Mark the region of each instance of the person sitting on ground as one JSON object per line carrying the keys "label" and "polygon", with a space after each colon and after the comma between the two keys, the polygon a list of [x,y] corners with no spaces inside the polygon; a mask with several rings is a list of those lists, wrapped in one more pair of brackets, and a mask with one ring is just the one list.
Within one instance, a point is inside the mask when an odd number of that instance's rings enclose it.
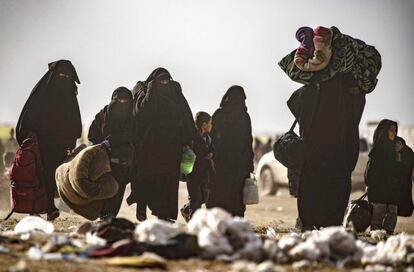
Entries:
{"label": "person sitting on ground", "polygon": [[212,140],[209,134],[212,128],[212,118],[207,112],[198,112],[196,115],[195,122],[198,133],[193,142],[193,148],[196,155],[196,159],[193,170],[188,176],[187,185],[188,195],[189,202],[181,208],[181,213],[185,220],[188,222],[197,209],[201,208],[201,206],[207,202],[209,181],[211,176],[214,172],[214,163],[213,159],[214,153],[214,149],[212,144]]}

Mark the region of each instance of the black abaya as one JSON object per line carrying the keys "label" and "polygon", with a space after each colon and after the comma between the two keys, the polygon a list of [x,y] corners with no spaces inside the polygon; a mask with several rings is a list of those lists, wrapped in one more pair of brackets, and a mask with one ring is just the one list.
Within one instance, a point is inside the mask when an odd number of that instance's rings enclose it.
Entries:
{"label": "black abaya", "polygon": [[64,160],[68,149],[73,149],[76,144],[76,139],[81,136],[82,128],[81,118],[77,98],[77,87],[75,82],[79,83],[79,79],[73,66],[70,61],[64,60],[60,60],[49,64],[49,70],[35,86],[25,104],[20,116],[16,129],[16,137],[19,144],[32,132],[36,134],[39,144],[44,170],[43,177],[48,197],[48,213],[52,212],[57,209],[54,204],[54,197],[56,189],[55,174],[55,170]]}
{"label": "black abaya", "polygon": [[172,80],[168,71],[162,68],[158,68],[151,75],[147,81],[147,90],[141,94],[139,107],[134,111],[135,115],[137,147],[137,178],[131,186],[132,191],[127,203],[146,203],[154,215],[163,219],[176,219],[178,211],[178,190],[181,156],[184,146],[190,146],[196,131],[190,107],[182,93],[179,83]]}
{"label": "black abaya", "polygon": [[223,97],[220,107],[214,114],[212,118],[213,126],[211,134],[215,151],[216,174],[212,177],[210,186],[211,188],[207,204],[207,208],[218,207],[225,209],[234,216],[244,216],[245,208],[243,200],[243,189],[245,180],[253,170],[253,162],[254,154],[252,148],[252,142],[251,121],[245,105],[245,101],[246,97],[243,88],[239,86],[232,86]]}

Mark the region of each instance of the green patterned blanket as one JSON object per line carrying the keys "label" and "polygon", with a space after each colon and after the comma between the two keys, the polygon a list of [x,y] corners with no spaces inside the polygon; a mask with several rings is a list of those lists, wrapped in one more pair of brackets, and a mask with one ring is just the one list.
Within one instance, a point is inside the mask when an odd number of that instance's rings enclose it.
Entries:
{"label": "green patterned blanket", "polygon": [[327,67],[320,71],[316,72],[307,72],[301,70],[294,64],[295,50],[282,59],[279,64],[282,70],[294,81],[304,84],[309,84],[316,76],[318,81],[325,81],[331,79],[337,72],[351,73],[355,79],[357,87],[350,90],[353,93],[357,94],[360,92],[370,93],[375,89],[377,82],[377,76],[381,68],[381,56],[377,50],[372,46],[366,44],[362,41],[341,33],[336,27],[331,27],[333,34],[332,48],[333,54],[330,62]]}

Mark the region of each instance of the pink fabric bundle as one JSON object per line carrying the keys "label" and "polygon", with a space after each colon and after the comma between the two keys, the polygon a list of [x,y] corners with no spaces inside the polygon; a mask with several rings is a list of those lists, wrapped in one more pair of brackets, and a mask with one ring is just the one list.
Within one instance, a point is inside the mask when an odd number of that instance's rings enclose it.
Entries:
{"label": "pink fabric bundle", "polygon": [[319,26],[313,30],[308,27],[303,27],[299,28],[296,34],[297,40],[302,44],[297,48],[294,60],[295,64],[300,70],[307,71],[319,71],[325,68],[328,64],[331,58],[332,54],[332,47],[331,49],[332,37],[333,35],[331,29]]}

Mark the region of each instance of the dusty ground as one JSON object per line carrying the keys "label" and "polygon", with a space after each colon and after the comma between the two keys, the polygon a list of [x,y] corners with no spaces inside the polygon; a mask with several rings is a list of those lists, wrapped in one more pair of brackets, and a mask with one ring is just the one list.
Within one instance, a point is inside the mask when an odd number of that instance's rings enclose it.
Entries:
{"label": "dusty ground", "polygon": [[[293,228],[297,216],[296,201],[294,198],[290,197],[286,189],[282,189],[274,196],[262,197],[260,204],[247,206],[246,218],[254,225],[257,230],[264,230],[265,227],[270,226],[275,228],[280,232],[286,232]],[[106,266],[99,261],[89,261],[81,263],[67,262],[43,262],[29,262],[30,271],[112,271],[134,271],[130,269],[119,268]],[[169,262],[168,266],[168,270],[175,271],[229,271],[230,266],[227,264],[212,262],[206,262],[195,260],[186,260],[188,261]],[[54,222],[56,230],[60,232],[68,232],[71,226],[78,226],[87,220],[69,212],[62,212],[61,217]],[[396,231],[414,233],[414,216],[407,218],[399,217]],[[7,271],[8,267],[16,263],[20,259],[21,255],[4,255],[0,254],[0,271]],[[135,214],[135,205],[131,206],[126,206],[125,201],[119,216],[127,218],[136,223]],[[0,223],[0,228],[11,228],[25,215],[15,214],[8,221]],[[187,198],[185,183],[181,183],[180,188],[180,207],[186,202]],[[2,188],[0,198],[2,206],[0,217],[4,217],[7,213],[4,208],[4,201],[6,198],[4,192],[4,188]],[[356,199],[362,192],[354,192],[350,199]],[[184,223],[183,218],[179,215],[178,221]]]}

